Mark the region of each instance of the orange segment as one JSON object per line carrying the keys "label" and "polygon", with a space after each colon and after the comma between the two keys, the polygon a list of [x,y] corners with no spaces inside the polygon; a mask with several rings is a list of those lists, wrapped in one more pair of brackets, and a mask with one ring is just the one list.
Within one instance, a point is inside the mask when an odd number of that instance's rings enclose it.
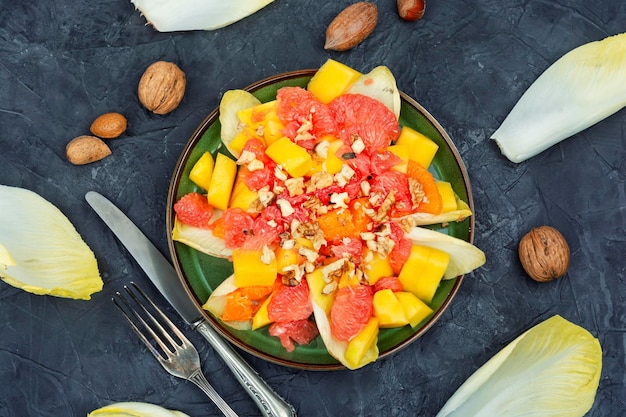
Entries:
{"label": "orange segment", "polygon": [[416,161],[409,160],[407,166],[407,176],[416,180],[422,185],[425,196],[418,206],[417,211],[435,214],[440,214],[443,207],[443,201],[438,188],[434,176],[429,171]]}
{"label": "orange segment", "polygon": [[271,293],[273,286],[250,286],[240,288],[228,294],[225,308],[222,316],[222,320],[227,321],[246,321],[252,319],[264,300]]}

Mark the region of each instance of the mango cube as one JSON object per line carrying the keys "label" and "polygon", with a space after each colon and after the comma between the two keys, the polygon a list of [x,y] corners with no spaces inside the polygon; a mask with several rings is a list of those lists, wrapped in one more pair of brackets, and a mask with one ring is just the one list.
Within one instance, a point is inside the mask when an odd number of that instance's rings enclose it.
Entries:
{"label": "mango cube", "polygon": [[282,131],[284,127],[283,123],[278,120],[272,119],[268,119],[265,124],[263,131],[263,136],[266,147],[272,144],[282,137]]}
{"label": "mango cube", "polygon": [[389,288],[375,292],[373,299],[373,304],[374,316],[378,318],[379,323],[379,327],[384,328],[401,327],[407,325],[409,322],[404,312],[404,308],[392,290]]}
{"label": "mango cube", "polygon": [[232,256],[234,275],[234,283],[237,287],[256,286],[273,286],[277,276],[277,261],[273,255],[270,260],[261,260],[265,257],[262,250],[256,250],[234,249]]}
{"label": "mango cube", "polygon": [[397,156],[401,159],[401,163],[398,164],[392,167],[392,171],[393,170],[406,174],[407,172],[408,163],[410,151],[409,147],[405,145],[400,145],[396,144],[388,147],[388,150]]}
{"label": "mango cube", "polygon": [[398,277],[406,291],[410,291],[424,302],[430,303],[434,295],[448,265],[450,257],[448,253],[431,247],[420,245],[413,245],[408,258]]}
{"label": "mango cube", "polygon": [[328,59],[319,69],[310,80],[307,86],[307,90],[311,92],[317,99],[324,103],[328,103],[338,96],[344,93],[361,75],[361,73],[335,60]]}
{"label": "mango cube", "polygon": [[306,276],[308,287],[309,285],[310,295],[316,304],[324,310],[326,314],[330,313],[334,297],[333,293],[327,295],[323,293],[323,289],[328,285],[324,279],[323,273],[321,267],[313,271]]}
{"label": "mango cube", "polygon": [[271,295],[265,299],[265,300],[261,305],[253,317],[252,322],[252,330],[256,330],[260,328],[270,324],[271,320],[269,318],[268,307],[271,297]]}
{"label": "mango cube", "polygon": [[414,161],[420,163],[423,167],[428,168],[434,158],[439,146],[431,139],[419,132],[407,126],[403,126],[395,145],[402,145],[408,147],[409,151],[409,158]]}
{"label": "mango cube", "polygon": [[247,212],[250,210],[251,206],[258,198],[258,192],[249,189],[245,182],[245,176],[249,171],[242,167],[237,173],[235,182],[231,194],[229,205],[230,208],[240,208]]}
{"label": "mango cube", "polygon": [[207,197],[209,205],[220,210],[227,210],[237,171],[237,167],[236,162],[225,155],[220,153],[218,153],[215,160],[215,164],[210,183],[207,190]]}
{"label": "mango cube", "polygon": [[260,126],[263,125],[268,116],[271,112],[275,112],[277,105],[277,101],[275,100],[269,102],[263,103],[256,106],[238,111],[237,115],[240,121],[246,126],[254,130]]}
{"label": "mango cube", "polygon": [[275,255],[277,263],[277,267],[278,273],[284,273],[284,268],[292,265],[301,264],[301,255],[299,255],[297,248],[285,249],[279,246],[275,250]]}
{"label": "mango cube", "polygon": [[366,249],[363,256],[364,271],[370,285],[374,285],[380,278],[388,277],[394,275],[390,261],[388,257],[383,257],[377,252]]}
{"label": "mango cube", "polygon": [[441,196],[443,201],[442,212],[443,213],[452,211],[457,210],[457,200],[454,192],[450,183],[443,181],[437,181],[436,185]]}
{"label": "mango cube", "polygon": [[312,157],[307,151],[307,150],[291,141],[288,137],[282,137],[272,144],[266,149],[266,154],[275,162],[281,165],[293,178],[302,177],[309,173],[312,167]]}
{"label": "mango cube", "polygon": [[204,152],[192,168],[189,175],[189,179],[195,184],[204,190],[208,190],[210,184],[215,162],[213,157],[210,152]]}
{"label": "mango cube", "polygon": [[331,141],[328,148],[327,155],[326,159],[324,163],[324,168],[326,172],[333,175],[341,171],[344,162],[341,158],[336,155],[339,148],[343,145],[343,141],[336,139]]}
{"label": "mango cube", "polygon": [[402,306],[406,317],[412,328],[416,326],[433,313],[433,310],[426,304],[411,292],[400,291],[394,294]]}
{"label": "mango cube", "polygon": [[371,317],[365,327],[349,342],[345,354],[345,359],[348,365],[352,368],[357,368],[361,363],[370,349],[377,349],[376,345],[378,336],[379,326],[378,319],[374,317]]}

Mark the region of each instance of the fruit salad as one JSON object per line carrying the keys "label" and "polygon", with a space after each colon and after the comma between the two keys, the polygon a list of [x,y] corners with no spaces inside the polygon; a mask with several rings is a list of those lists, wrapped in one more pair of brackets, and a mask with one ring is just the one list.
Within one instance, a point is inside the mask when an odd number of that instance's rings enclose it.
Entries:
{"label": "fruit salad", "polygon": [[253,331],[267,327],[288,352],[320,336],[329,353],[350,370],[362,367],[378,358],[378,329],[420,325],[434,313],[430,305],[441,281],[473,271],[485,262],[484,253],[470,243],[422,226],[458,221],[472,215],[469,206],[458,197],[450,183],[438,179],[428,169],[439,148],[434,141],[414,129],[399,124],[400,96],[392,73],[381,65],[365,75],[337,61],[328,60],[314,75],[306,87],[281,87],[274,100],[263,103],[246,90],[226,91],[219,106],[223,149],[214,154],[205,152],[192,167],[189,177],[198,189],[181,197],[175,204],[173,239],[206,253],[232,260],[233,274],[214,290],[203,307],[229,326]]}

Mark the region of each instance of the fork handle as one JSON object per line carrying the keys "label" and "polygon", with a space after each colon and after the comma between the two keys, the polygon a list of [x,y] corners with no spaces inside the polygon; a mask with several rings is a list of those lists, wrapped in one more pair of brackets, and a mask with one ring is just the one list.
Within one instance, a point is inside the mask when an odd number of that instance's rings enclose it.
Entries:
{"label": "fork handle", "polygon": [[238,381],[249,394],[258,406],[264,417],[296,417],[296,412],[293,406],[288,403],[272,390],[269,386],[247,362],[222,338],[217,333],[207,322],[203,320],[197,324],[195,328],[210,344],[231,370]]}

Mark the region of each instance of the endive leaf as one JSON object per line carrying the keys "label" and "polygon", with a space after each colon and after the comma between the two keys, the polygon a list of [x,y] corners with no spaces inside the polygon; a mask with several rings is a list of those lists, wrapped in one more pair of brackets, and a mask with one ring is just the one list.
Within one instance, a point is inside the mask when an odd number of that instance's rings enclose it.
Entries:
{"label": "endive leaf", "polygon": [[[210,230],[199,228],[185,224],[175,218],[174,226],[172,232],[172,239],[211,256],[222,258],[227,258],[232,255],[232,250],[227,248],[224,240],[214,236]],[[222,211],[218,210],[214,210],[212,219],[215,220],[221,217]]]}
{"label": "endive leaf", "polygon": [[499,146],[503,154],[510,160],[517,163],[527,160],[563,140],[595,124],[626,106],[626,33],[583,45],[567,53],[548,68],[530,87],[522,96],[501,125],[491,137]]}
{"label": "endive leaf", "polygon": [[399,91],[397,87],[395,78],[387,66],[377,66],[368,73],[361,75],[348,89],[346,93],[366,95],[379,101],[392,111],[398,119],[400,113],[401,99]]}
{"label": "endive leaf", "polygon": [[419,227],[414,227],[406,236],[416,244],[431,247],[441,250],[450,254],[450,261],[442,279],[451,279],[464,274],[468,273],[481,266],[486,262],[485,254],[475,246],[468,242],[441,232]]}
{"label": "endive leaf", "polygon": [[95,256],[70,222],[56,207],[32,191],[16,187],[0,185],[0,278],[9,284],[35,294],[80,299],[90,299],[91,294],[100,291],[103,286]]}
{"label": "endive leaf", "polygon": [[219,109],[220,114],[219,119],[221,126],[221,140],[231,154],[237,158],[240,156],[239,152],[234,150],[230,145],[233,140],[243,129],[238,114],[239,111],[253,107],[262,103],[256,97],[247,91],[243,90],[229,90],[224,93],[220,102]]}
{"label": "endive leaf", "polygon": [[[212,313],[215,317],[219,318],[223,315],[226,305],[228,294],[238,289],[238,288],[235,284],[234,275],[231,275],[222,282],[211,294],[202,307],[203,309]],[[231,327],[240,330],[250,330],[252,325],[251,321],[226,321],[222,320],[222,322]]]}
{"label": "endive leaf", "polygon": [[159,32],[166,32],[196,30],[214,30],[234,23],[256,12],[274,0],[187,0],[183,1],[177,0],[131,0],[135,7],[140,10],[150,24]]}
{"label": "endive leaf", "polygon": [[138,402],[119,402],[100,408],[89,413],[87,417],[190,417],[183,412],[166,409],[160,406],[148,403]]}
{"label": "endive leaf", "polygon": [[448,401],[436,417],[462,417],[487,416],[510,417],[542,417],[546,416],[581,417],[592,407],[599,382],[602,364],[602,351],[599,342],[586,330],[556,315],[532,328],[517,338],[498,353],[471,376]]}
{"label": "endive leaf", "polygon": [[422,212],[417,212],[403,217],[412,219],[414,225],[419,226],[433,225],[437,224],[462,221],[473,214],[472,213],[467,203],[463,202],[456,194],[455,196],[457,203],[457,209],[455,210],[435,215],[430,213]]}

